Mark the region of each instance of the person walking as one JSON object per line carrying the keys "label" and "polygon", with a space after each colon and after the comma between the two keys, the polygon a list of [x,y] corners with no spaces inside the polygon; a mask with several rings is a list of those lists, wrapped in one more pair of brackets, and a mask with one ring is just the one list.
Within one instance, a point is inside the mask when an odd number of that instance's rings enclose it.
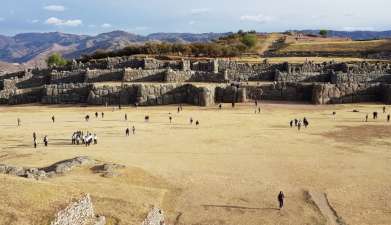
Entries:
{"label": "person walking", "polygon": [[133,135],[135,135],[135,132],[136,130],[134,125],[132,128]]}
{"label": "person walking", "polygon": [[46,148],[48,145],[48,138],[45,134],[43,141]]}
{"label": "person walking", "polygon": [[282,207],[283,209],[285,196],[284,193],[281,191],[280,191],[277,198],[279,203],[279,208],[281,211]]}
{"label": "person walking", "polygon": [[55,117],[54,114],[51,118],[53,123],[55,123]]}
{"label": "person walking", "polygon": [[125,132],[127,137],[128,136],[129,136],[130,131],[128,127]]}

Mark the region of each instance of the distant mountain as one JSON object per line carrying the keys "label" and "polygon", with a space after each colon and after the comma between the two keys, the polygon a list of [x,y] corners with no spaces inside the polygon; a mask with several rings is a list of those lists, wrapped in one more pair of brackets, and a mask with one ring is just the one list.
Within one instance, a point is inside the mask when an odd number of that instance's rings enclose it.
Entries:
{"label": "distant mountain", "polygon": [[[339,31],[329,30],[328,32],[328,36],[337,37],[341,37],[350,38],[353,40],[365,40],[378,39],[391,38],[391,31]],[[319,34],[319,30],[301,30],[295,32],[302,32],[302,33],[318,35]]]}
{"label": "distant mountain", "polygon": [[57,32],[47,33],[29,33],[19,34],[11,37],[0,35],[0,61],[11,63],[22,63],[35,66],[42,66],[42,60],[48,55],[54,52],[59,52],[68,58],[77,58],[84,54],[91,54],[98,50],[109,51],[118,50],[130,45],[144,43],[148,41],[159,41],[175,43],[205,42],[209,42],[220,37],[229,34],[211,33],[200,34],[182,33],[157,33],[144,36],[134,34],[121,31],[112,31],[114,32],[105,33],[94,36],[69,34]]}

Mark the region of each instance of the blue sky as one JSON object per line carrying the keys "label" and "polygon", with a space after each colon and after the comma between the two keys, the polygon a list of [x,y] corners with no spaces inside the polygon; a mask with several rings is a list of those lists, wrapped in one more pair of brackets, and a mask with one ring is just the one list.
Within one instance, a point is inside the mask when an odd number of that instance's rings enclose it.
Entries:
{"label": "blue sky", "polygon": [[147,34],[157,32],[190,32],[194,33],[211,32],[221,32],[236,31],[240,29],[249,30],[256,30],[261,32],[282,31],[293,29],[325,29],[348,30],[391,30],[391,0],[240,0],[107,0],[1,0],[0,17],[0,34],[10,35],[27,32],[46,32],[57,31],[80,34],[96,34],[116,30],[122,30],[139,34]]}

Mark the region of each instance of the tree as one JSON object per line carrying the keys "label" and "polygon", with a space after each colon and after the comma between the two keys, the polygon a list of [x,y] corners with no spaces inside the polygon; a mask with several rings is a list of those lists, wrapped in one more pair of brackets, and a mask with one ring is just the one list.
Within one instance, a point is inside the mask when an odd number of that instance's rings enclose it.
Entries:
{"label": "tree", "polygon": [[257,38],[256,34],[246,34],[242,37],[241,42],[249,48],[254,48],[257,43]]}
{"label": "tree", "polygon": [[63,66],[67,65],[68,61],[62,57],[59,53],[55,53],[51,55],[50,55],[46,61],[49,67],[62,66]]}
{"label": "tree", "polygon": [[321,30],[319,31],[319,35],[320,35],[324,37],[326,37],[328,35],[328,31],[326,30]]}

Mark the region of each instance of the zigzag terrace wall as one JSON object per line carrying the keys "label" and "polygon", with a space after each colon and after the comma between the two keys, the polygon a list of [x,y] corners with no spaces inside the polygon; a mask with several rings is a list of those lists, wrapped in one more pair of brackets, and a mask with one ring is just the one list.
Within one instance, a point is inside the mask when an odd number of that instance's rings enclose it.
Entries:
{"label": "zigzag terrace wall", "polygon": [[249,99],[285,101],[296,101],[311,102],[317,104],[329,104],[374,101],[385,101],[389,103],[390,93],[388,86],[391,82],[391,65],[383,63],[356,63],[352,64],[331,62],[318,64],[309,61],[302,64],[271,64],[266,61],[255,63],[245,63],[221,59],[201,60],[203,61],[183,59],[174,61],[166,61],[149,58],[140,59],[132,57],[119,57],[88,61],[84,63],[73,60],[72,64],[59,68],[28,70],[17,73],[7,74],[0,77],[0,104],[19,104],[37,102],[48,104],[79,104],[107,105],[117,104],[160,105],[184,103],[206,106],[221,102],[243,102]]}

